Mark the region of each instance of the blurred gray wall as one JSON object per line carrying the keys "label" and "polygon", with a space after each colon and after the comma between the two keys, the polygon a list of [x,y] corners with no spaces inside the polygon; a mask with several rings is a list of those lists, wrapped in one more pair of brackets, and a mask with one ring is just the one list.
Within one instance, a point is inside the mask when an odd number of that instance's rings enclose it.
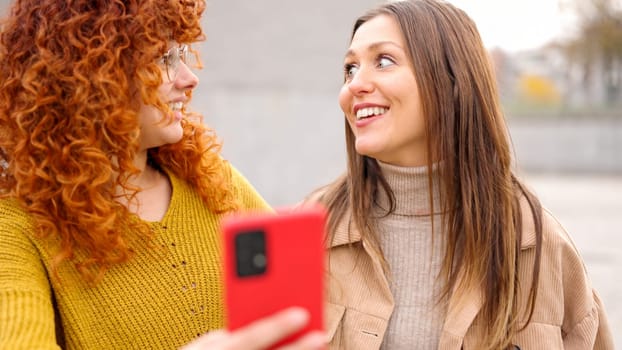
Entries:
{"label": "blurred gray wall", "polygon": [[208,1],[203,24],[208,38],[201,48],[205,66],[201,74],[201,84],[195,93],[194,106],[205,114],[205,122],[216,130],[224,142],[223,155],[242,171],[271,204],[278,206],[297,202],[316,187],[327,183],[336,177],[345,169],[344,122],[337,99],[342,80],[343,56],[348,45],[351,28],[355,18],[369,8],[381,2],[377,0],[320,0],[309,2],[280,0],[248,1],[220,1]]}
{"label": "blurred gray wall", "polygon": [[622,110],[617,118],[597,118],[567,119],[559,118],[534,120],[530,118],[510,120],[509,126],[517,163],[520,169],[534,173],[585,174],[622,176]]}

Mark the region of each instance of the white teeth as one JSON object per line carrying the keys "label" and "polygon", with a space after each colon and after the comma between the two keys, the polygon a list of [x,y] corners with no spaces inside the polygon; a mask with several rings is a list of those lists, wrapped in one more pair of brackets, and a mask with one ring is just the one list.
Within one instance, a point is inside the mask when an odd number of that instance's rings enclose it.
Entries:
{"label": "white teeth", "polygon": [[365,108],[362,108],[357,111],[356,115],[357,119],[365,118],[365,117],[384,114],[389,109],[382,107],[369,107]]}
{"label": "white teeth", "polygon": [[183,105],[183,103],[181,102],[176,102],[174,103],[170,103],[169,105],[171,109],[171,110],[176,111],[180,111],[182,109]]}

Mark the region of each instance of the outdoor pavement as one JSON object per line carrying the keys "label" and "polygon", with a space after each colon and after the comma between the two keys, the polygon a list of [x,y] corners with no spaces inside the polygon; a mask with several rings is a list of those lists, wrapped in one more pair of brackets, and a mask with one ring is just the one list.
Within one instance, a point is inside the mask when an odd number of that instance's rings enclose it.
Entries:
{"label": "outdoor pavement", "polygon": [[524,176],[525,180],[539,196],[542,203],[547,207],[566,229],[572,237],[584,260],[593,284],[603,300],[617,348],[622,347],[622,279],[619,275],[622,271],[622,174],[597,176],[591,175],[563,175],[529,174]]}

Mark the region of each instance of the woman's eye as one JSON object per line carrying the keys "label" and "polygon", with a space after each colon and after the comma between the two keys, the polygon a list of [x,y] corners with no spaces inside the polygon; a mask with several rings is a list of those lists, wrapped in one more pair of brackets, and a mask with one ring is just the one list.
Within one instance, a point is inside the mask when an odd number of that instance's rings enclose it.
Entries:
{"label": "woman's eye", "polygon": [[381,68],[385,68],[389,66],[394,65],[395,63],[391,58],[385,57],[383,56],[378,59],[378,67]]}
{"label": "woman's eye", "polygon": [[165,67],[170,65],[171,61],[171,58],[169,54],[164,54],[160,59],[160,64]]}
{"label": "woman's eye", "polygon": [[356,65],[352,64],[348,64],[344,65],[344,74],[346,79],[350,79],[355,75],[358,70],[358,68]]}

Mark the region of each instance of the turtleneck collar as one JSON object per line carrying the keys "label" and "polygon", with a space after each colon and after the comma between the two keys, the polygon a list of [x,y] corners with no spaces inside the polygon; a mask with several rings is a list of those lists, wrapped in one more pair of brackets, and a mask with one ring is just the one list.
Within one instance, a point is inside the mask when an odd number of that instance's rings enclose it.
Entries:
{"label": "turtleneck collar", "polygon": [[[441,212],[440,198],[439,173],[438,164],[434,164],[432,168],[433,196],[433,210],[430,206],[428,170],[427,166],[411,167],[401,167],[378,161],[379,166],[385,178],[392,190],[395,198],[395,209],[394,214],[408,216],[419,216],[437,214]],[[385,192],[380,189],[376,199],[376,205],[382,213],[389,209],[389,198]]]}

